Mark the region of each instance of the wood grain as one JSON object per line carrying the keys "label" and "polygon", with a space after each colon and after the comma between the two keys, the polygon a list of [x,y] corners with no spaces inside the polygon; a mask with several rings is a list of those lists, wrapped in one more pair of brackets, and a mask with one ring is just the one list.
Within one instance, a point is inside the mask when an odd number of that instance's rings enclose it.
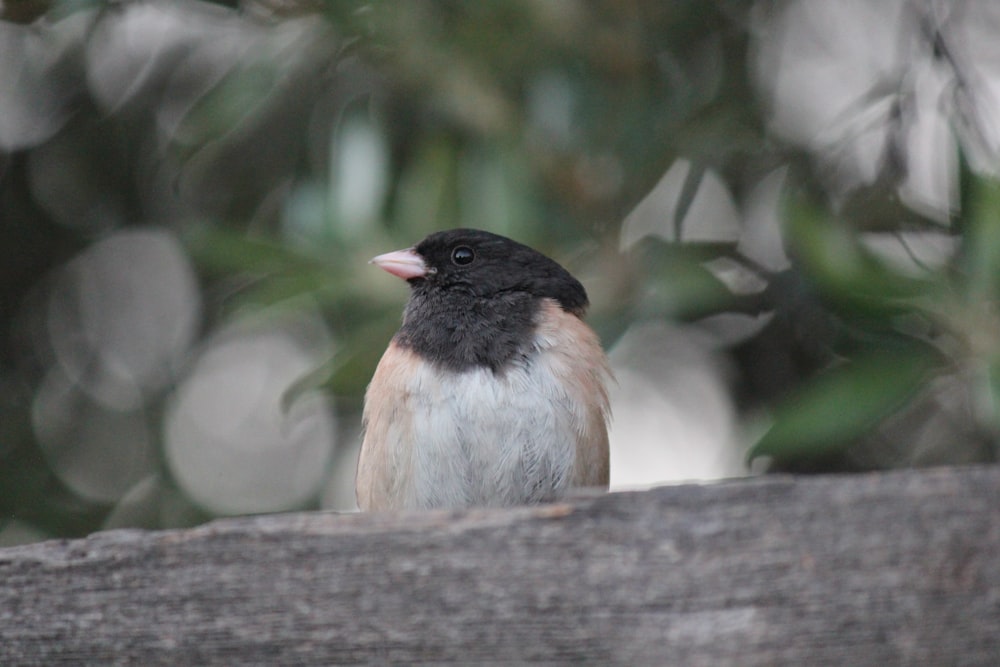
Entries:
{"label": "wood grain", "polygon": [[0,549],[0,665],[129,664],[151,665],[452,664],[570,663],[652,665],[1000,665],[1000,467],[980,467],[851,476],[773,477],[588,497],[536,508],[365,515],[306,513],[226,520],[179,532],[110,531],[82,539]]}

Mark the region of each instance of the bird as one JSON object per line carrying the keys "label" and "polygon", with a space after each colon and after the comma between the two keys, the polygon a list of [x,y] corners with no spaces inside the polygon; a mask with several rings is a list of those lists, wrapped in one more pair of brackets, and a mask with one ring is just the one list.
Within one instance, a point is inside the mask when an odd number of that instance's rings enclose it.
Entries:
{"label": "bird", "polygon": [[611,418],[607,384],[614,379],[598,336],[583,320],[589,303],[585,288],[565,268],[544,254],[511,239],[478,229],[454,229],[433,233],[411,248],[378,255],[370,263],[408,282],[410,289],[401,324],[380,360],[365,393],[362,421],[363,434],[356,475],[356,498],[361,511],[514,506],[555,501],[577,487],[609,487],[608,425]]}

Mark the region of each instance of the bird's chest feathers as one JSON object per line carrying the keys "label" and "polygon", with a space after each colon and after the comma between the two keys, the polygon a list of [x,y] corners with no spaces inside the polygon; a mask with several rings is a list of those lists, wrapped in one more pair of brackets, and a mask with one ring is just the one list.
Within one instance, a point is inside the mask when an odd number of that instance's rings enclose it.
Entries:
{"label": "bird's chest feathers", "polygon": [[567,487],[573,472],[575,443],[574,424],[580,418],[560,379],[553,355],[548,350],[537,348],[500,372],[481,367],[456,372],[422,361],[416,363],[398,395],[403,397],[399,438],[413,443],[409,449],[412,499],[416,506],[445,506],[510,504],[538,501],[553,497]]}

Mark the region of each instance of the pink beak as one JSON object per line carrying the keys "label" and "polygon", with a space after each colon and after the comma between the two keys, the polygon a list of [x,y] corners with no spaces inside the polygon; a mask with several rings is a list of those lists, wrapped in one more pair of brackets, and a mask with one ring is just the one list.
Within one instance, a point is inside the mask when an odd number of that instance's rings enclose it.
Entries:
{"label": "pink beak", "polygon": [[427,276],[428,268],[422,258],[412,248],[387,253],[374,257],[370,262],[389,273],[405,280]]}

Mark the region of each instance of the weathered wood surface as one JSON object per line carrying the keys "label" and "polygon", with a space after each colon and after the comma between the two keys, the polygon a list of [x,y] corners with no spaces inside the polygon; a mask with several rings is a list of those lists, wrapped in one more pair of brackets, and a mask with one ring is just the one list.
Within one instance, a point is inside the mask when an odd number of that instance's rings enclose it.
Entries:
{"label": "weathered wood surface", "polygon": [[776,477],[610,495],[535,508],[368,516],[313,513],[224,520],[186,531],[112,531],[73,541],[57,541],[0,550],[0,664],[270,665],[370,663],[558,663],[696,665],[1000,665],[1000,468],[984,467],[809,478]]}

